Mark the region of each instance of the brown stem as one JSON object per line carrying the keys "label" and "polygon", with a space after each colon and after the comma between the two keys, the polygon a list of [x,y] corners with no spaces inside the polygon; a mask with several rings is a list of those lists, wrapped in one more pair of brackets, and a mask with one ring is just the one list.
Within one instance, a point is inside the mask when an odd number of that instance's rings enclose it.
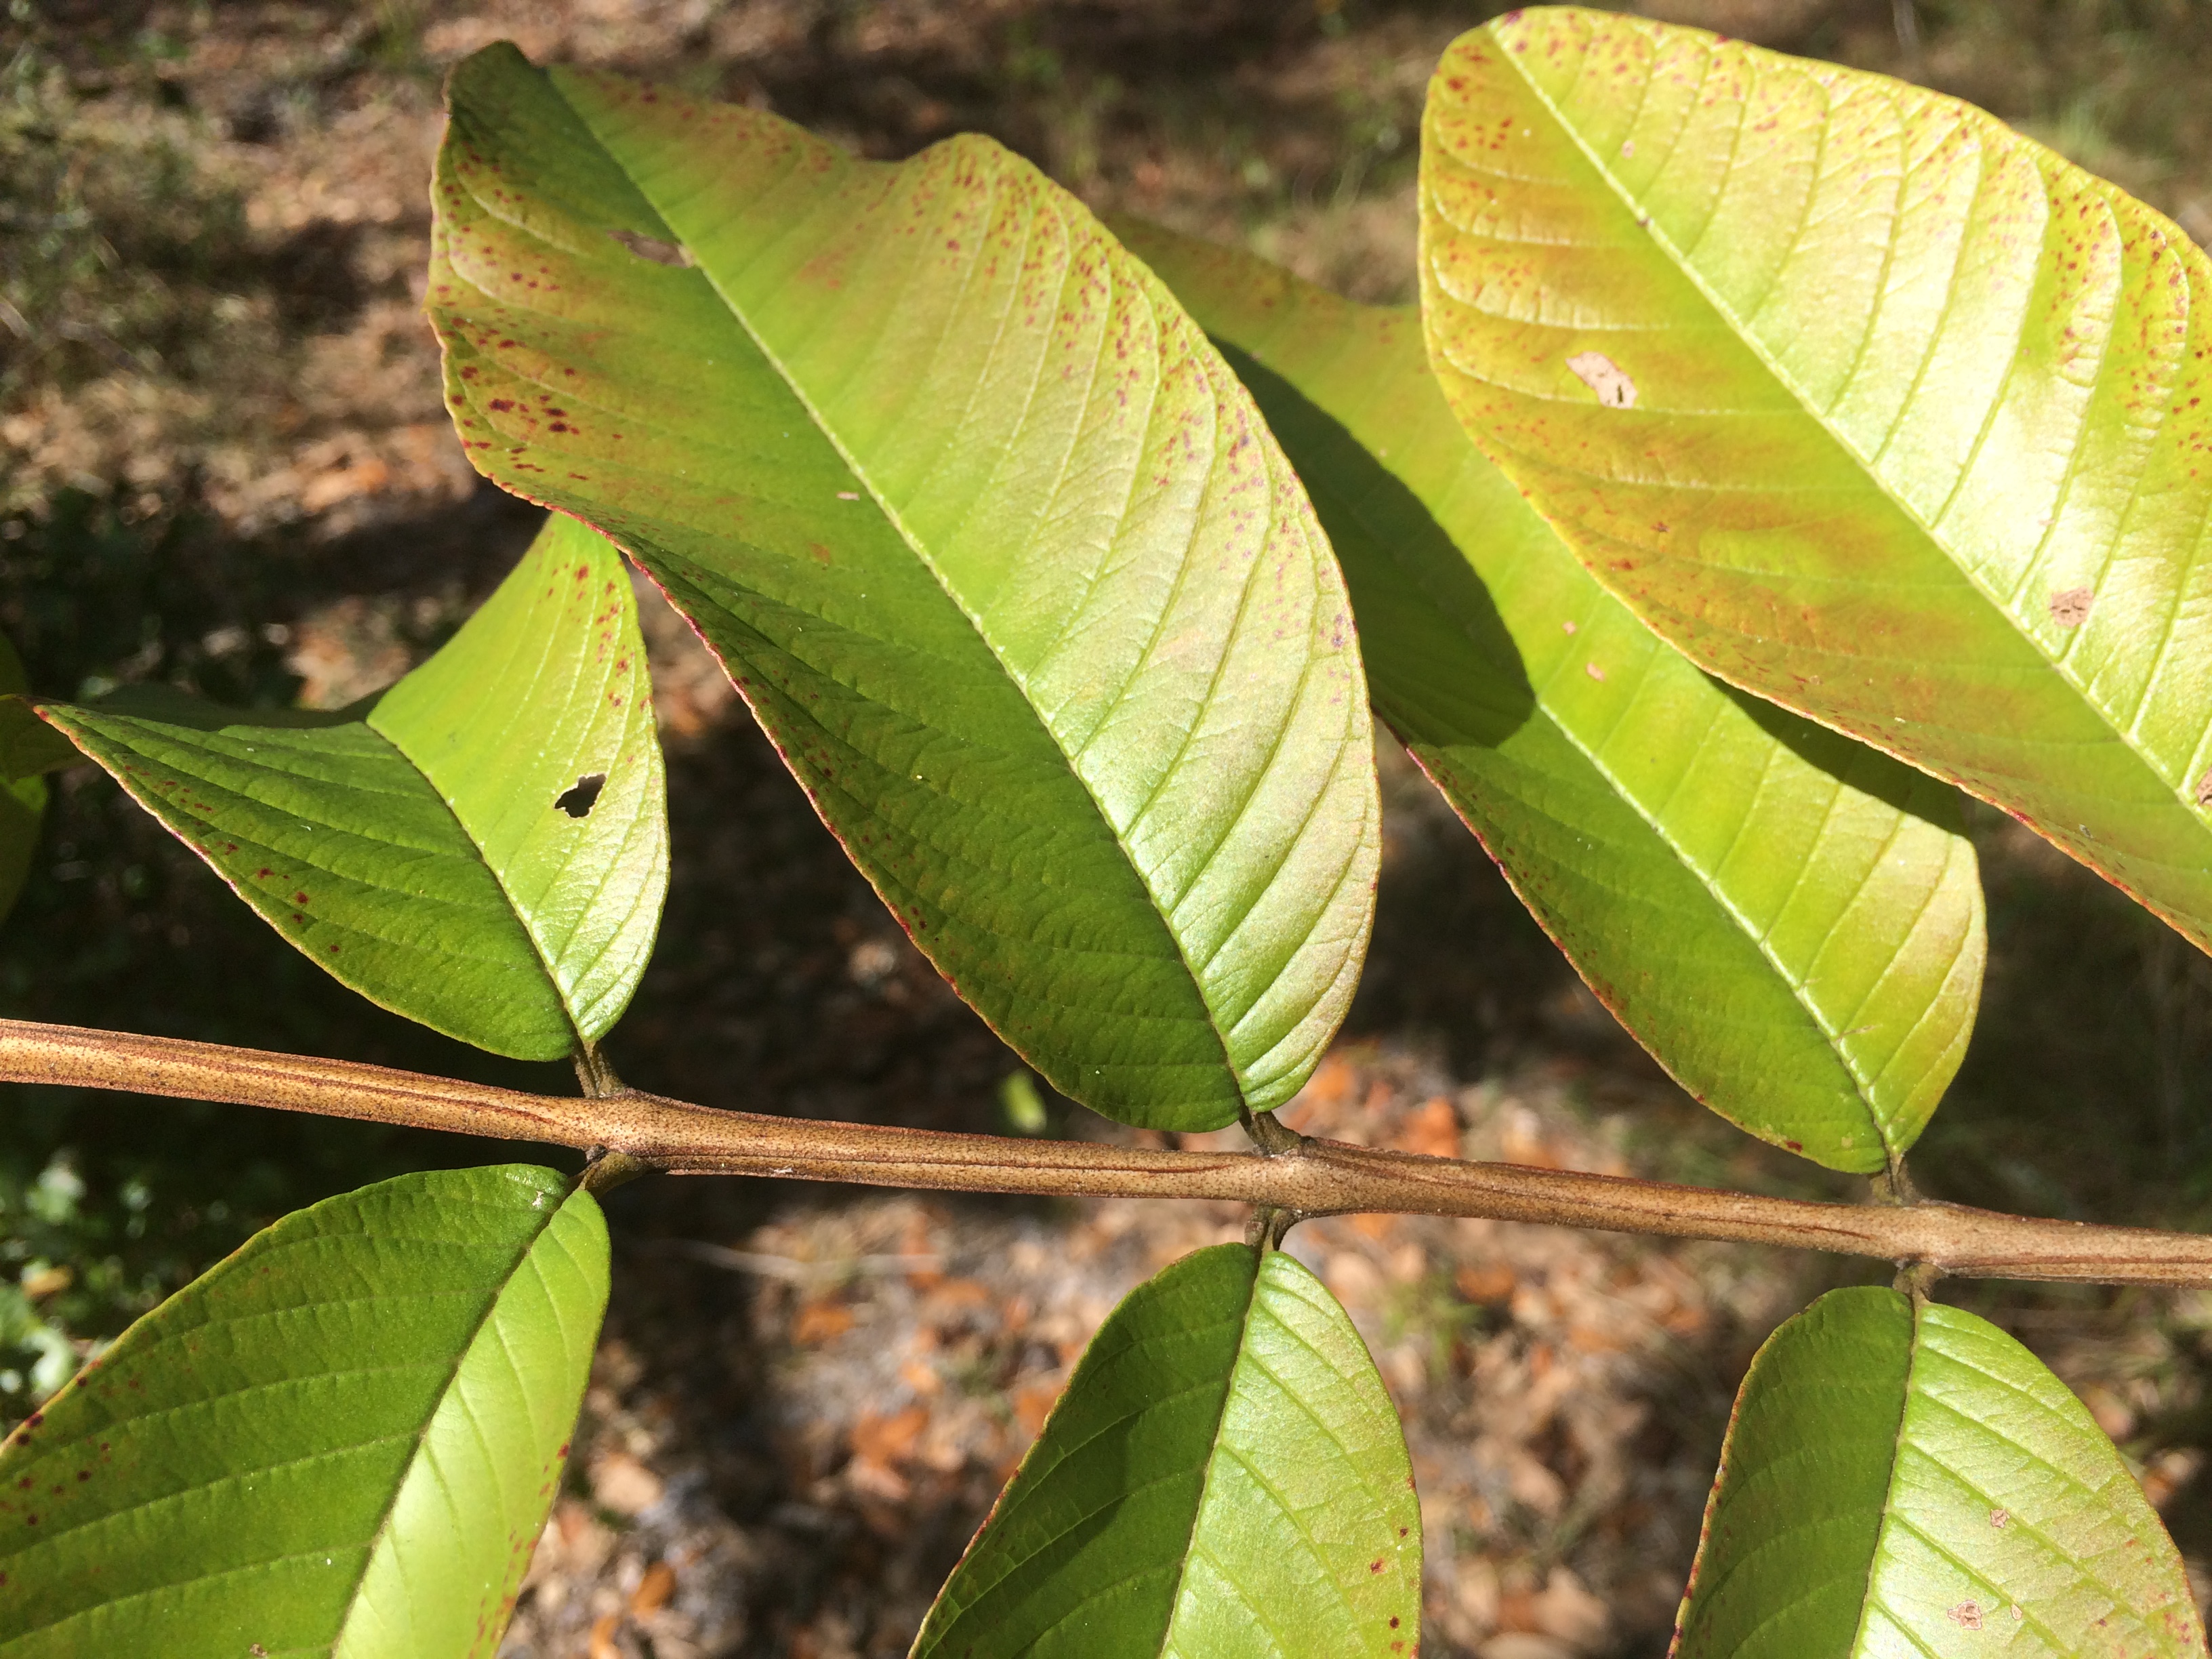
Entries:
{"label": "brown stem", "polygon": [[0,1080],[63,1085],[220,1101],[594,1150],[670,1173],[750,1175],[943,1190],[1227,1200],[1309,1215],[1376,1211],[1484,1218],[1783,1246],[1865,1255],[1962,1276],[2114,1283],[2212,1283],[2212,1237],[2031,1218],[1934,1202],[1895,1206],[1809,1202],[1611,1176],[1414,1156],[1304,1137],[1273,1153],[1142,1149],[799,1120],[719,1110],[631,1091],[600,1098],[551,1097],[357,1064],[107,1031],[0,1020]]}

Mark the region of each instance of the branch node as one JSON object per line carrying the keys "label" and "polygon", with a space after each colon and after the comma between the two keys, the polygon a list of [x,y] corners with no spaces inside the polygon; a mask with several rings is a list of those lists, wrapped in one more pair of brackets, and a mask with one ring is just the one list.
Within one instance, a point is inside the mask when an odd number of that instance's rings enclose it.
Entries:
{"label": "branch node", "polygon": [[643,1175],[657,1172],[659,1166],[648,1160],[603,1146],[592,1148],[585,1166],[577,1179],[577,1184],[596,1198]]}
{"label": "branch node", "polygon": [[1240,1116],[1243,1126],[1262,1155],[1271,1158],[1300,1151],[1307,1143],[1307,1138],[1284,1125],[1269,1111],[1253,1112],[1248,1108],[1241,1108]]}
{"label": "branch node", "polygon": [[1271,1206],[1255,1206],[1247,1230],[1247,1243],[1261,1253],[1280,1249],[1284,1238],[1290,1228],[1308,1217],[1304,1212]]}
{"label": "branch node", "polygon": [[1901,1155],[1892,1154],[1886,1170],[1869,1176],[1872,1202],[1887,1206],[1911,1206],[1922,1202],[1922,1198],[1910,1176]]}
{"label": "branch node", "polygon": [[604,1052],[597,1044],[586,1042],[580,1045],[572,1058],[583,1094],[590,1099],[611,1098],[631,1092],[621,1081]]}
{"label": "branch node", "polygon": [[1899,1270],[1893,1282],[1893,1288],[1899,1293],[1905,1295],[1917,1306],[1928,1303],[1931,1298],[1933,1289],[1944,1275],[1942,1269],[1935,1263],[1923,1261],[1899,1264]]}

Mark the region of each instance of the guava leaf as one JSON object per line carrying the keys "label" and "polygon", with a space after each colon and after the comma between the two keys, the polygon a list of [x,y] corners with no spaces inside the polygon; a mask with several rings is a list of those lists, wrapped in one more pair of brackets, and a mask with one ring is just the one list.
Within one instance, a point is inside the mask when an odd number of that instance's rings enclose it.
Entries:
{"label": "guava leaf", "polygon": [[2013,1339],[1977,1316],[1869,1286],[1832,1292],[1783,1326],[1759,1352],[1738,1395],[1673,1650],[1677,1659],[1801,1659],[1818,1656],[2029,1654],[2055,1659],[2203,1655],[2204,1635],[2176,1549],[2113,1447],[2068,1388]]}
{"label": "guava leaf", "polygon": [[2203,945],[2212,933],[2212,262],[2162,216],[1963,103],[1887,79],[1625,16],[1539,9],[1464,35],[1439,64],[1424,119],[1420,281],[1430,349],[1446,394],[1468,429],[1601,580],[1655,629],[1711,671],[1990,799],[2122,887]]}
{"label": "guava leaf", "polygon": [[601,1036],[620,1018],[649,956],[667,883],[665,781],[633,592],[618,552],[589,528],[556,514],[516,568],[446,647],[375,700],[336,714],[232,711],[157,690],[88,706],[42,703],[40,711],[210,864],[288,940],[344,983],[392,1010],[483,1048],[521,1058],[558,1059]]}
{"label": "guava leaf", "polygon": [[1416,313],[1346,302],[1255,258],[1161,231],[1131,226],[1124,234],[1231,356],[1307,486],[1346,574],[1374,702],[1604,1003],[1692,1094],[1746,1130],[1836,1169],[1871,1172],[1915,1140],[1965,1055],[1986,953],[1982,896],[1972,847],[1958,830],[1954,792],[1861,745],[1718,685],[1655,635],[1600,586],[1460,428],[1430,372]]}
{"label": "guava leaf", "polygon": [[1097,1333],[1044,1428],[927,1618],[912,1653],[923,1656],[1224,1659],[1411,1654],[1418,1645],[1421,1550],[1419,1512],[1399,1420],[1362,1340],[1341,1308],[1310,1273],[1285,1254],[1222,1244],[1186,1256],[1132,1292]]}
{"label": "guava leaf", "polygon": [[1298,483],[1235,377],[1166,292],[1073,198],[986,138],[953,138],[899,166],[863,162],[775,118],[564,68],[540,72],[501,45],[457,69],[433,198],[437,216],[428,307],[445,346],[447,399],[471,461],[501,485],[586,518],[630,551],[703,633],[823,816],[904,927],[963,997],[1061,1092],[1127,1122],[1198,1130],[1286,1102],[1315,1066],[1347,1006],[1369,934],[1378,842],[1369,711],[1341,580]]}
{"label": "guava leaf", "polygon": [[607,1295],[608,1240],[597,1204],[551,1170],[512,1166],[404,1176],[289,1215],[140,1321],[0,1448],[0,1656],[30,1659],[88,1655],[335,1655],[343,1659],[454,1659],[494,1653],[561,1474]]}
{"label": "guava leaf", "polygon": [[0,636],[0,919],[4,917],[20,894],[34,854],[48,792],[40,774],[74,757],[74,751],[33,714],[21,696],[27,685],[20,658],[5,636]]}

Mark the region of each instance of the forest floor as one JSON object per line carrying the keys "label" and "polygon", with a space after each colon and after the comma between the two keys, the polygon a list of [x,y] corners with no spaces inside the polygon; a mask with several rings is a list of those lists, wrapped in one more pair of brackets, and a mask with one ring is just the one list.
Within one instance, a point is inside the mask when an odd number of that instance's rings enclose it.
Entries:
{"label": "forest floor", "polygon": [[[1249,245],[1358,299],[1396,303],[1412,289],[1413,157],[1423,86],[1438,51],[1486,8],[1346,0],[613,0],[185,5],[55,3],[15,8],[0,46],[0,623],[49,695],[164,679],[236,702],[337,704],[387,683],[441,641],[520,552],[537,516],[475,480],[450,434],[420,303],[443,69],[492,39],[763,106],[886,157],[966,128],[994,132],[1091,202]],[[612,1194],[616,1288],[574,1457],[504,1652],[514,1659],[896,1655],[1101,1319],[1128,1287],[1187,1249],[1244,1233],[1234,1206],[959,1200],[743,1182],[661,1182]],[[1483,1223],[1352,1217],[1301,1226],[1289,1243],[1350,1308],[1406,1418],[1427,1532],[1426,1652],[1491,1659],[1590,1659],[1662,1653],[1735,1384],[1765,1333],[1812,1295],[1876,1271],[1827,1259]],[[630,1082],[713,1105],[1001,1131],[1021,1067],[921,961],[827,835],[688,629],[644,593],[670,780],[676,877],[658,956],[611,1052]],[[1373,1145],[1841,1198],[1850,1187],[1750,1141],[1689,1103],[1599,1010],[1404,756],[1384,737],[1385,854],[1371,963],[1344,1036],[1285,1120]],[[1976,815],[1991,910],[1991,975],[1974,1052],[1914,1164],[1932,1194],[2039,1213],[2203,1227],[2212,1221],[2212,973],[2172,935],[1994,814]],[[98,1341],[283,1209],[408,1167],[512,1158],[514,1150],[173,1103],[9,1089],[0,1136],[0,1414],[15,1417]],[[331,1054],[562,1091],[559,1072],[489,1060],[379,1013],[312,972],[96,772],[64,775],[26,898],[0,935],[0,1012]],[[2194,1],[1655,0],[1642,9],[1923,80],[1984,103],[2212,238],[2212,35]],[[2212,1558],[2212,1295],[1952,1285],[1944,1293],[2008,1324],[2081,1393],[2162,1505],[2201,1584]],[[1055,1133],[1127,1134],[1048,1098]]]}

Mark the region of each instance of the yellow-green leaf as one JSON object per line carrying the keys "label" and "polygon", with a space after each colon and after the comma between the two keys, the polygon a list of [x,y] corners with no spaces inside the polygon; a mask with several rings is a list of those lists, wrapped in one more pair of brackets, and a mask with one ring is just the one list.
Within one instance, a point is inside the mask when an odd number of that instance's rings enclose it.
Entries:
{"label": "yellow-green leaf", "polygon": [[1455,42],[1437,70],[1424,123],[1420,286],[1433,362],[1460,418],[1606,585],[1662,635],[1717,674],[1934,772],[2008,810],[2204,944],[2212,924],[2212,261],[2162,216],[1966,104],[1888,79],[1622,15],[1540,9],[1511,15]]}
{"label": "yellow-green leaf", "polygon": [[1677,1659],[1964,1659],[1994,1653],[2048,1659],[2184,1659],[2205,1653],[2203,1628],[2175,1547],[2114,1448],[2067,1387],[2015,1340],[1975,1315],[1872,1287],[1834,1291],[1784,1325],[1759,1352],[1738,1395],[1673,1650]]}
{"label": "yellow-green leaf", "polygon": [[1342,582],[1297,482],[1234,376],[1168,294],[1073,198],[988,139],[955,138],[896,167],[864,162],[776,118],[565,68],[541,72],[501,46],[458,68],[438,169],[429,309],[445,345],[447,400],[473,463],[503,486],[588,518],[647,566],[712,644],[819,811],[901,922],[959,991],[1059,1091],[1123,1121],[1188,1131],[1287,1101],[1315,1066],[1347,1006],[1369,933],[1378,838],[1370,719]]}
{"label": "yellow-green leaf", "polygon": [[1398,1418],[1358,1331],[1327,1290],[1291,1256],[1231,1244],[1193,1253],[1132,1291],[1097,1333],[1042,1431],[933,1607],[912,1650],[916,1659],[1392,1659],[1418,1646],[1421,1550],[1420,1515]]}
{"label": "yellow-green leaf", "polygon": [[582,525],[556,514],[512,574],[445,647],[378,698],[337,714],[226,710],[174,694],[123,696],[92,706],[41,704],[42,712],[201,856],[288,940],[339,980],[386,1006],[481,1047],[522,1058],[559,1059],[605,1034],[625,1008],[650,954],[667,882],[665,781],[629,574],[612,545]]}
{"label": "yellow-green leaf", "polygon": [[339,1659],[487,1659],[495,1650],[562,1469],[607,1295],[607,1233],[594,1200],[549,1170],[513,1166],[404,1176],[289,1215],[140,1321],[0,1447],[0,1659],[331,1655]]}
{"label": "yellow-green leaf", "polygon": [[1460,428],[1429,370],[1416,313],[1343,301],[1255,258],[1149,228],[1123,233],[1232,356],[1311,493],[1348,578],[1374,702],[1600,997],[1692,1095],[1752,1133],[1834,1168],[1870,1172],[1908,1148],[1925,1124],[1966,1052],[1978,998],[1986,937],[1975,854],[1957,828],[1954,792],[1866,748],[1717,684],[1602,589]]}

